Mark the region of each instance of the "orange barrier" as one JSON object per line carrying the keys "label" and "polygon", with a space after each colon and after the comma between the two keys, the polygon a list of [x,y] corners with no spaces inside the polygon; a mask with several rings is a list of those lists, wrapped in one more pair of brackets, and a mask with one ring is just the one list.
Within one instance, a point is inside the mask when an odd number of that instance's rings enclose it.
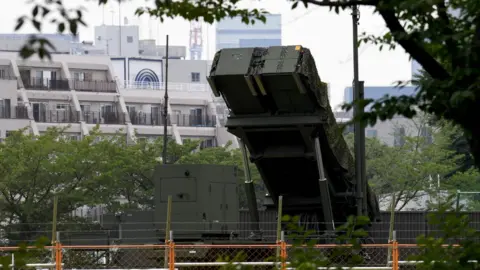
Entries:
{"label": "orange barrier", "polygon": [[[132,245],[74,246],[64,245],[60,243],[40,249],[33,247],[28,247],[25,253],[28,257],[25,262],[32,265],[46,263],[46,258],[55,257],[48,261],[53,265],[42,267],[56,270],[69,269],[137,269],[143,268],[152,269],[164,269],[164,260],[167,259],[168,269],[189,268],[203,269],[216,268],[229,264],[241,264],[269,269],[274,267],[286,270],[298,259],[298,254],[309,254],[311,260],[320,261],[328,257],[331,266],[350,266],[352,255],[358,255],[364,259],[360,265],[349,269],[389,269],[398,270],[401,246],[396,241],[388,244],[370,244],[362,245],[361,250],[354,251],[347,245],[331,245],[293,246],[283,241],[273,244],[225,245],[214,245],[178,244],[170,241],[165,245]],[[12,247],[0,247],[3,253],[14,253],[19,249]],[[344,248],[345,254],[337,256],[334,251],[339,248]],[[280,258],[276,257],[276,249],[280,249]],[[12,259],[13,266],[18,264]],[[404,248],[416,248],[408,245]]]}

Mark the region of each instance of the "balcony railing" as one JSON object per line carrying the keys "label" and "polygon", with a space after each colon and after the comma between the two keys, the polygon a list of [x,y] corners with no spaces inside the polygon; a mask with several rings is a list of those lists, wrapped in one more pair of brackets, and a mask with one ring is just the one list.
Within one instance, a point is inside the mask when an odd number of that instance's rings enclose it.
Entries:
{"label": "balcony railing", "polygon": [[104,112],[99,112],[90,111],[86,112],[83,112],[83,119],[86,123],[91,124],[125,124],[125,117],[123,113],[119,113],[115,111],[111,112],[106,111]]}
{"label": "balcony railing", "polygon": [[16,81],[18,78],[16,76],[10,75],[5,75],[0,73],[0,80],[9,80]]}
{"label": "balcony railing", "polygon": [[29,119],[28,114],[28,110],[26,107],[22,106],[14,106],[12,107],[0,106],[0,119]]}
{"label": "balcony railing", "polygon": [[114,81],[87,81],[73,80],[72,85],[73,89],[77,91],[98,92],[113,92],[113,93],[117,92],[117,83]]}
{"label": "balcony railing", "polygon": [[183,114],[179,114],[177,115],[172,115],[171,118],[172,122],[177,124],[178,126],[191,127],[215,127],[216,125],[216,119],[215,115],[203,115]]}
{"label": "balcony railing", "polygon": [[[135,112],[134,112],[129,113],[129,114],[131,122],[133,125],[153,125],[151,126],[164,125],[164,122],[165,124],[163,113],[159,113],[151,114],[153,113]],[[168,115],[167,121],[167,125],[171,125],[170,115]]]}
{"label": "balcony railing", "polygon": [[[122,81],[118,83],[120,88],[126,89],[139,90],[165,90],[165,82],[150,82],[128,81]],[[208,84],[202,83],[180,83],[168,82],[168,91],[196,92],[205,92],[210,90]]]}
{"label": "balcony railing", "polygon": [[75,123],[79,121],[79,112],[68,110],[49,110],[37,113],[34,112],[34,118],[36,122],[51,123]]}
{"label": "balcony railing", "polygon": [[47,90],[62,91],[66,91],[70,90],[68,82],[68,80],[62,79],[55,79],[43,78],[31,77],[33,78],[26,79],[22,79],[23,83],[25,89],[30,90]]}

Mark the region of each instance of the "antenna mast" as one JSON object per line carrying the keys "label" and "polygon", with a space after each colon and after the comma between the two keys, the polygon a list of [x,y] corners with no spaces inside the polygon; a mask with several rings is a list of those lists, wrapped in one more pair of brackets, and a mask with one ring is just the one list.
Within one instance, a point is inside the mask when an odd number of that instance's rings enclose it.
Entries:
{"label": "antenna mast", "polygon": [[190,59],[195,60],[201,60],[202,58],[203,45],[202,30],[202,22],[198,21],[191,21],[190,26]]}

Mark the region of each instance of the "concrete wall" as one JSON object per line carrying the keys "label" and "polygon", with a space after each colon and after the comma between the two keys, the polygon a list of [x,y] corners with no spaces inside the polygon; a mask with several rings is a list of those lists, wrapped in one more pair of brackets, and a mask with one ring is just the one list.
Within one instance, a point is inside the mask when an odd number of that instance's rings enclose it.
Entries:
{"label": "concrete wall", "polygon": [[10,99],[10,103],[12,107],[17,105],[17,81],[15,80],[0,80],[0,99]]}
{"label": "concrete wall", "polygon": [[139,55],[139,27],[134,25],[128,25],[119,27],[118,25],[101,25],[95,27],[95,39],[94,41],[96,46],[101,48],[105,48],[107,52],[107,55],[114,56],[121,56],[134,57]]}
{"label": "concrete wall", "polygon": [[[185,60],[169,59],[168,81],[175,83],[187,83],[192,84],[191,87],[195,87],[195,84],[204,84],[201,86],[203,90],[204,89],[203,85],[207,84],[206,78],[210,70],[212,62],[205,60]],[[199,81],[193,81],[192,78],[197,75],[191,75],[194,73],[198,73]],[[163,64],[165,66],[165,60]],[[165,68],[164,69],[164,75],[165,73]]]}

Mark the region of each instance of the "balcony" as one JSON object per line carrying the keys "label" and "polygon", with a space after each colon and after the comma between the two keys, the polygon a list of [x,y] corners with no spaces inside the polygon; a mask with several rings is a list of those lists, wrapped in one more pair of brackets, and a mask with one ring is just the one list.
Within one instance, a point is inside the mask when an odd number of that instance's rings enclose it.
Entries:
{"label": "balcony", "polygon": [[99,112],[89,111],[85,111],[87,112],[83,112],[83,119],[86,123],[91,124],[125,124],[125,118],[124,114],[113,111],[110,112],[106,111]]}
{"label": "balcony", "polygon": [[26,107],[22,106],[14,106],[12,107],[0,106],[0,119],[29,119],[28,114],[28,110]]}
{"label": "balcony", "polygon": [[73,80],[72,85],[73,89],[77,91],[90,92],[99,92],[116,93],[117,91],[117,85],[115,81],[91,81]]}
{"label": "balcony", "polygon": [[[130,81],[124,81],[119,83],[120,87],[124,89],[129,89],[136,90],[134,89],[143,90],[165,90],[165,82],[152,82]],[[198,83],[178,83],[168,82],[168,91],[194,92],[206,92],[210,90],[208,84]]]}
{"label": "balcony", "polygon": [[64,91],[68,91],[70,90],[68,82],[68,80],[62,79],[56,79],[42,78],[33,77],[29,78],[24,78],[22,79],[24,86],[25,90],[37,90]]}
{"label": "balcony", "polygon": [[172,121],[178,125],[176,126],[185,127],[215,127],[216,125],[216,116],[214,115],[203,115],[183,114],[179,114],[177,115],[172,115],[171,118]]}
{"label": "balcony", "polygon": [[[159,126],[163,126],[165,122],[164,119],[163,113],[156,113],[156,114],[141,112],[131,112],[130,114],[129,112],[131,123],[134,125],[144,125]],[[170,115],[169,117],[168,115],[167,121],[167,125],[171,125]]]}
{"label": "balcony", "polygon": [[79,121],[79,112],[75,112],[67,109],[68,110],[49,110],[38,112],[38,113],[34,111],[34,118],[36,122],[45,123],[75,123]]}
{"label": "balcony", "polygon": [[0,71],[0,80],[4,80],[17,81],[18,78],[17,77],[3,74]]}

